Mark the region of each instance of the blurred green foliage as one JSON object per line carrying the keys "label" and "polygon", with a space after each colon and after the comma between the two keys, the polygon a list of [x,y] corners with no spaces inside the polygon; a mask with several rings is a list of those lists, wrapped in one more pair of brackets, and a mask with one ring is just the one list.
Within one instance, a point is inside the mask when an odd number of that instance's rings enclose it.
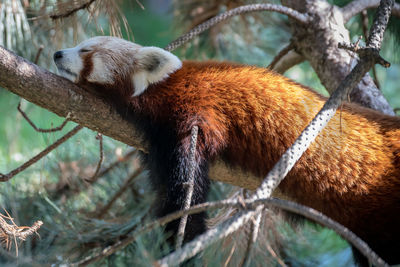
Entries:
{"label": "blurred green foliage", "polygon": [[[128,189],[113,205],[102,219],[95,213],[108,202],[138,165],[137,159],[133,158],[115,168],[91,186],[83,180],[94,173],[99,157],[99,148],[95,132],[85,129],[35,164],[6,183],[0,183],[0,206],[10,213],[17,225],[30,225],[37,220],[45,222],[39,232],[41,238],[30,238],[19,246],[19,258],[15,258],[14,248],[10,251],[0,249],[0,265],[37,266],[66,263],[88,256],[115,241],[119,236],[151,219],[151,195],[145,172],[135,179]],[[263,66],[268,65],[281,48],[290,41],[286,17],[270,12],[267,16],[247,16],[243,18],[234,18],[219,27],[213,44],[208,37],[210,32],[204,34],[187,46],[176,51],[180,57],[202,59],[213,58]],[[331,231],[310,223],[295,229],[285,223],[279,222],[279,230],[283,249],[282,256],[292,266],[352,266],[352,253],[347,243]],[[4,173],[14,169],[52,143],[76,125],[70,122],[60,133],[38,133],[23,119],[16,109],[20,98],[0,88],[0,171]],[[165,46],[185,31],[185,25],[173,21],[173,7],[164,1],[142,1],[144,11],[133,1],[125,1],[121,7],[134,34],[134,41],[142,45]],[[136,242],[95,265],[124,266],[148,266],[167,250],[161,228],[140,237]],[[377,67],[378,78],[381,83],[383,92],[393,107],[400,107],[399,65],[394,64],[389,70]],[[230,266],[234,266],[241,261],[242,254],[219,242],[205,251],[202,259],[193,260],[194,264],[201,266],[204,258],[209,266],[218,266],[234,251]],[[57,127],[63,119],[22,99],[22,107],[39,128]],[[305,62],[289,70],[286,75],[299,82],[307,85],[326,95],[325,91],[309,64]],[[127,146],[104,136],[104,167],[115,161],[129,150]],[[267,261],[269,266],[279,266],[278,262],[258,244],[251,266],[264,266]],[[232,188],[215,182],[209,198],[214,200],[224,198]],[[50,69],[54,68],[49,57],[60,45],[49,43],[39,63]],[[396,58],[393,37],[388,37],[383,46],[383,56],[390,61]],[[362,33],[359,18],[355,17],[348,24],[353,41]],[[94,25],[89,24],[85,34],[89,36],[99,34]],[[66,47],[75,42],[70,31],[66,29],[67,41],[62,46]],[[17,50],[21,54],[31,59],[34,51]],[[36,40],[47,40],[50,33],[44,33]],[[99,18],[98,23],[106,26],[107,20]],[[245,243],[243,237],[235,236],[239,243]],[[333,1],[340,6],[349,1]],[[129,36],[125,30],[124,37]]]}

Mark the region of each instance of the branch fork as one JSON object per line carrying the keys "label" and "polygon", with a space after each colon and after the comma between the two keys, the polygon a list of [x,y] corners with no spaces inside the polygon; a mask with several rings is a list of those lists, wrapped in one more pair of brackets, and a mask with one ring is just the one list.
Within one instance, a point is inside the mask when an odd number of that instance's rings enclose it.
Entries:
{"label": "branch fork", "polygon": [[353,52],[358,54],[359,58],[368,58],[372,57],[372,60],[376,63],[381,65],[386,68],[390,67],[391,64],[380,56],[379,51],[379,50],[373,47],[362,47],[359,45],[361,37],[356,42],[352,44],[340,43],[338,45],[339,48],[345,49]]}

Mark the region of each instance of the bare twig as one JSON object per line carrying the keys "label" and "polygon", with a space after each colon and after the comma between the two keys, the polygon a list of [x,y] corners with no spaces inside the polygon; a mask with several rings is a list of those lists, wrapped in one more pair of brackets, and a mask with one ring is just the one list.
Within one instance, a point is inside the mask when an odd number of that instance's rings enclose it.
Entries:
{"label": "bare twig", "polygon": [[229,263],[233,255],[236,248],[236,244],[234,243],[230,252],[228,256],[225,261],[224,265],[222,266],[224,267],[228,266]]}
{"label": "bare twig", "polygon": [[138,150],[133,148],[134,149],[130,149],[122,158],[118,159],[99,172],[97,176],[92,180],[87,181],[91,184],[95,183],[99,178],[103,176],[116,167],[120,164],[127,161],[127,160],[138,153]]}
{"label": "bare twig", "polygon": [[56,14],[50,15],[50,18],[54,20],[60,19],[62,18],[66,18],[72,15],[78,11],[84,9],[88,8],[97,0],[89,0],[81,5],[71,9],[63,13]]}
{"label": "bare twig", "polygon": [[136,0],[136,2],[140,7],[143,11],[145,8],[142,3],[138,0]]}
{"label": "bare twig", "polygon": [[361,16],[361,20],[362,28],[364,36],[364,37],[367,41],[368,37],[368,28],[369,24],[368,19],[367,10],[363,10],[360,14]]}
{"label": "bare twig", "polygon": [[249,237],[248,241],[247,246],[243,260],[243,264],[240,266],[247,267],[245,266],[250,266],[251,257],[251,253],[256,242],[258,237],[258,234],[262,217],[262,212],[261,212],[257,214],[256,214],[252,221],[251,230],[251,234]]}
{"label": "bare twig", "polygon": [[116,192],[109,202],[98,211],[97,216],[99,218],[103,218],[103,217],[111,207],[114,203],[129,187],[134,179],[138,177],[142,172],[143,170],[142,168],[138,168],[124,183],[121,187],[119,191]]}
{"label": "bare twig", "polygon": [[[380,0],[354,0],[342,8],[343,17],[344,19],[344,23],[347,23],[351,18],[364,10],[366,10],[372,8],[376,8],[380,5]],[[400,5],[399,3],[395,3],[393,7],[392,14],[395,16],[400,17]]]}
{"label": "bare twig", "polygon": [[280,266],[285,267],[287,266],[284,262],[277,254],[273,249],[270,244],[266,243],[268,244],[266,244],[267,248],[268,251],[274,259],[278,262]]}
{"label": "bare twig", "polygon": [[98,253],[94,255],[88,256],[85,258],[77,262],[67,265],[65,266],[72,266],[70,267],[77,266],[86,266],[109,256],[125,247],[136,240],[137,236],[130,236],[118,241],[114,244],[105,248]]}
{"label": "bare twig", "polygon": [[54,128],[46,129],[38,128],[27,115],[21,108],[21,104],[20,101],[17,107],[17,108],[20,113],[24,118],[32,127],[35,131],[45,133],[60,131],[62,130],[69,120],[70,116],[70,112],[66,117],[66,118],[62,123],[60,126]]}
{"label": "bare twig", "polygon": [[35,59],[33,62],[36,64],[38,64],[39,59],[44,48],[44,46],[42,45],[40,45],[37,52]]}
{"label": "bare twig", "polygon": [[[111,163],[103,169],[99,171],[97,175],[91,178],[92,179],[88,178],[84,179],[84,182],[88,185],[92,185],[95,183],[102,177],[121,164],[127,161],[132,157],[138,154],[138,150],[134,148],[130,148],[128,152],[121,156],[118,156],[116,160],[115,161]],[[60,187],[58,187],[58,189],[53,193],[56,195],[60,195],[64,194],[65,187],[64,185]],[[83,187],[76,187],[72,192],[73,194],[77,194],[86,187],[81,186]]]}
{"label": "bare twig", "polygon": [[[282,59],[285,56],[289,53],[294,49],[294,44],[295,43],[291,42],[289,44],[282,49],[280,51],[274,58],[268,66],[268,68],[273,69],[275,69],[275,67]],[[283,72],[278,72],[281,73]]]}
{"label": "bare twig", "polygon": [[303,62],[306,59],[302,55],[298,53],[294,50],[291,50],[279,60],[272,69],[277,72],[281,74],[285,73],[288,70],[294,66]]}
{"label": "bare twig", "polygon": [[45,156],[49,153],[67,140],[74,135],[80,130],[84,127],[79,125],[78,125],[69,132],[60,138],[55,142],[42,151],[40,153],[33,157],[29,160],[7,174],[1,174],[0,172],[0,182],[4,182],[9,180],[17,174],[21,172]]}
{"label": "bare twig", "polygon": [[249,5],[246,5],[235,8],[218,15],[204,22],[192,29],[188,32],[169,44],[164,50],[170,51],[186,43],[201,33],[208,29],[214,25],[223,21],[231,17],[241,14],[258,11],[273,11],[284,14],[294,19],[300,23],[304,24],[308,23],[309,19],[308,15],[300,13],[293,9],[279,5],[269,4],[253,4]]}
{"label": "bare twig", "polygon": [[[196,148],[198,133],[198,126],[196,125],[192,127],[191,134],[191,138],[189,160],[189,175],[187,184],[185,185],[187,188],[186,196],[183,209],[189,209],[191,204],[193,191],[194,187],[195,163]],[[176,248],[180,248],[182,244],[184,237],[185,229],[188,217],[189,216],[185,215],[181,218],[177,234]]]}
{"label": "bare twig", "polygon": [[98,175],[104,158],[103,147],[103,138],[102,134],[98,133],[97,132],[96,139],[99,140],[99,160],[96,169],[94,173],[90,178],[84,180],[91,181],[92,181],[96,179],[97,175]]}

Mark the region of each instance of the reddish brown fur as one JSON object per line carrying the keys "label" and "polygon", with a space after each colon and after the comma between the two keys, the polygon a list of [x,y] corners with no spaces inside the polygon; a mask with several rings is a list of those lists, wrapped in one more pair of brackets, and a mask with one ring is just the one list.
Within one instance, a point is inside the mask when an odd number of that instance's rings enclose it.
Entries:
{"label": "reddish brown fur", "polygon": [[[168,122],[176,130],[179,137],[185,140],[185,147],[189,148],[190,130],[193,125],[198,124],[201,132],[198,149],[213,159],[218,153],[228,162],[261,177],[265,176],[272,167],[323,105],[325,98],[290,80],[267,69],[237,65],[228,63],[204,62],[184,62],[183,67],[164,81],[149,87],[145,93],[136,98],[130,98],[134,111],[147,116],[154,121]],[[349,228],[366,241],[382,256],[391,263],[399,263],[399,258],[396,245],[400,236],[400,174],[399,163],[400,141],[400,118],[387,116],[353,104],[344,104],[342,110],[336,114],[295,166],[279,187],[284,194],[302,204],[315,208]]]}
{"label": "reddish brown fur", "polygon": [[[229,165],[241,168],[259,177],[264,177],[322,106],[326,99],[310,90],[284,77],[266,69],[226,63],[208,62],[184,62],[183,67],[174,73],[167,80],[152,85],[140,96],[132,98],[133,88],[130,76],[134,70],[132,65],[130,73],[124,65],[120,67],[125,71],[115,76],[115,84],[108,86],[97,85],[100,93],[108,95],[115,91],[119,91],[117,98],[128,101],[134,115],[167,125],[183,143],[184,149],[189,150],[190,132],[193,125],[198,125],[200,129],[197,151],[201,157],[213,162],[217,155],[223,158]],[[400,237],[400,118],[387,116],[353,104],[344,104],[342,110],[336,114],[280,185],[279,190],[290,198],[302,204],[315,208],[349,228],[371,245],[374,250],[391,263],[400,263],[397,244]],[[92,70],[91,53],[84,60],[85,67],[81,75],[81,84],[86,84],[85,78]]]}

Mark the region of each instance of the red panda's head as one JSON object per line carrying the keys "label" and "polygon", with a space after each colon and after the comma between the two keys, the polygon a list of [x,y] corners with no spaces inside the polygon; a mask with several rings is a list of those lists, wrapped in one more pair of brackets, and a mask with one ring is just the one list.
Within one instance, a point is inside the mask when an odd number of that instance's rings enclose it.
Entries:
{"label": "red panda's head", "polygon": [[98,36],[87,40],[75,47],[58,51],[54,55],[54,61],[61,75],[75,83],[93,83],[111,86],[118,81],[128,79],[134,89],[133,96],[137,96],[144,92],[149,85],[164,80],[170,74],[183,66],[181,61],[173,54],[160,48],[154,47],[143,47],[134,43],[115,37]]}

